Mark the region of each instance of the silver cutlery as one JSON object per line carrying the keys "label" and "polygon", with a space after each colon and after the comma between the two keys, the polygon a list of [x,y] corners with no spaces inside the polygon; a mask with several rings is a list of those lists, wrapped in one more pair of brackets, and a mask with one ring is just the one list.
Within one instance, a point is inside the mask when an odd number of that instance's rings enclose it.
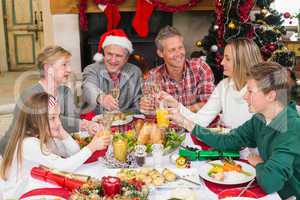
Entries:
{"label": "silver cutlery", "polygon": [[241,197],[246,191],[246,190],[250,188],[252,184],[255,180],[255,178],[251,180],[244,188],[243,190],[242,188],[242,190],[237,197]]}
{"label": "silver cutlery", "polygon": [[176,179],[180,179],[193,184],[200,186],[202,186],[202,184],[191,180],[184,177],[182,177],[176,174]]}

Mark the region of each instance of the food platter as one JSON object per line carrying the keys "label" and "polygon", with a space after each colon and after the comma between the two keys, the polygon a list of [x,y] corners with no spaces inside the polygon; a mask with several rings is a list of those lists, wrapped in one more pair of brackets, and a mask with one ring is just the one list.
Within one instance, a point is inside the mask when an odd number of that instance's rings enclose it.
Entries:
{"label": "food platter", "polygon": [[[214,161],[211,161],[204,164],[200,166],[199,173],[202,178],[208,181],[219,184],[228,185],[232,185],[246,183],[250,181],[255,178],[256,174],[255,168],[248,164],[244,162],[238,161],[234,161],[235,163],[241,167],[242,171],[238,172],[238,171],[231,170],[233,171],[225,171],[221,169],[222,167],[221,166],[224,166],[224,161],[218,160]],[[217,176],[222,174],[223,178],[224,179],[221,178],[217,178],[221,176]],[[219,169],[219,165],[220,169]]]}
{"label": "food platter", "polygon": [[[110,125],[115,126],[120,126],[125,125],[132,122],[133,120],[133,116],[131,115],[126,115],[123,113],[114,113],[112,117],[112,124]],[[95,115],[97,116],[93,117],[92,121],[100,123],[102,122],[103,118],[104,115],[102,114],[98,115]]]}
{"label": "food platter", "polygon": [[133,178],[144,181],[149,188],[161,189],[165,189],[186,188],[198,188],[202,186],[200,186],[183,180],[177,177],[182,177],[192,181],[200,184],[199,182],[197,169],[188,169],[166,168],[160,168],[142,167],[144,168],[126,169],[106,169],[105,172],[106,175],[115,176],[119,177],[122,180],[127,181]]}

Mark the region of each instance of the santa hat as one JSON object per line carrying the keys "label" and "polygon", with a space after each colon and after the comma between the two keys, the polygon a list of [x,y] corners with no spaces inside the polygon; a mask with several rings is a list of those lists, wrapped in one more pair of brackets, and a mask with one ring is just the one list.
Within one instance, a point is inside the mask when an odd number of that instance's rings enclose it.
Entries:
{"label": "santa hat", "polygon": [[107,32],[102,35],[98,44],[98,50],[96,54],[94,55],[93,60],[97,62],[102,62],[103,58],[102,49],[107,46],[112,44],[117,45],[123,47],[128,50],[130,54],[133,52],[133,49],[131,41],[128,39],[126,33],[121,29],[114,29]]}

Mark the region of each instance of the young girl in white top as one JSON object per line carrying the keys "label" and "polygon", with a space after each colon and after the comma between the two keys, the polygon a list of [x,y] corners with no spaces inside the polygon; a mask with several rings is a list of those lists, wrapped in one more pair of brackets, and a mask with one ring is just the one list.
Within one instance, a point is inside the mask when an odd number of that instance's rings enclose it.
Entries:
{"label": "young girl in white top", "polygon": [[[186,118],[201,126],[206,127],[213,121],[218,114],[222,112],[222,116],[221,121],[224,126],[230,128],[235,128],[239,126],[249,119],[250,119],[252,115],[248,110],[247,102],[242,98],[246,91],[247,74],[249,71],[250,67],[262,61],[260,51],[254,41],[248,39],[240,38],[228,42],[224,51],[224,57],[221,63],[224,68],[224,74],[228,78],[223,79],[217,86],[205,105],[195,114],[182,105],[178,103],[175,99],[165,93],[160,96],[167,100],[168,107],[175,108],[179,108],[179,112]],[[171,118],[182,115],[170,115]],[[173,119],[174,121],[178,121],[180,124],[180,119]]]}
{"label": "young girl in white top", "polygon": [[79,146],[63,128],[59,117],[60,111],[59,105],[54,97],[44,92],[35,94],[26,101],[24,103],[18,116],[8,144],[6,147],[0,169],[0,187],[7,195],[14,194],[14,191],[18,186],[21,181],[29,177],[32,167],[42,165],[60,170],[69,171],[73,171],[83,164],[92,154],[94,151],[103,149],[107,147],[110,141],[110,136],[102,136],[104,137],[95,136],[87,146],[80,150]]}

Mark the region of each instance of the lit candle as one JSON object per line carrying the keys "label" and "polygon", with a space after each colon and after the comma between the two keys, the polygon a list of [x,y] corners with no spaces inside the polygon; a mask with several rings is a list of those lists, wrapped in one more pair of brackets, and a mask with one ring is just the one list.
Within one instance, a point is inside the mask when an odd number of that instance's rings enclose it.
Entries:
{"label": "lit candle", "polygon": [[119,178],[118,177],[106,176],[102,178],[102,186],[104,193],[105,197],[106,196],[112,197],[118,194],[120,194],[121,190],[121,182]]}

